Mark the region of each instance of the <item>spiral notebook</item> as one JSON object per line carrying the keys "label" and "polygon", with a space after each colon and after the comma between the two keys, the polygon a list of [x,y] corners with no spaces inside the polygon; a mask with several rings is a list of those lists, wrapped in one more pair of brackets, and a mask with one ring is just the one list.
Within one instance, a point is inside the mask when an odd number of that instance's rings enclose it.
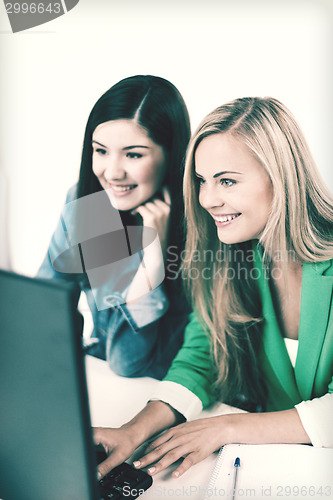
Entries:
{"label": "spiral notebook", "polygon": [[[299,498],[324,499],[333,498],[333,448],[316,448],[306,445],[282,444],[252,445],[232,444],[221,448],[208,485],[205,491],[204,500],[219,498],[236,500],[241,498],[260,499]],[[236,458],[239,458],[240,466],[234,467]]]}

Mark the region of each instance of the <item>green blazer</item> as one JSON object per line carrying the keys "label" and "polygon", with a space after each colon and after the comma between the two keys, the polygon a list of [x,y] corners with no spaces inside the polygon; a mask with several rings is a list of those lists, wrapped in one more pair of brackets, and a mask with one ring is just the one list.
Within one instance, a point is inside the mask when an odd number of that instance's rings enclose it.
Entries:
{"label": "green blazer", "polygon": [[264,373],[267,378],[268,393],[267,409],[287,409],[304,400],[309,400],[333,391],[333,308],[332,301],[333,279],[333,260],[316,264],[304,263],[302,277],[301,304],[299,331],[299,343],[295,369],[293,369],[276,317],[268,280],[264,278],[260,280],[259,285],[263,302],[264,329],[263,336],[264,352],[261,359]]}
{"label": "green blazer", "polygon": [[[305,263],[303,267],[298,351],[295,368],[293,369],[276,317],[268,280],[261,273],[258,282],[263,308],[263,351],[259,357],[268,390],[267,411],[289,409],[303,400],[309,400],[333,391],[333,306],[332,301],[333,279],[333,260],[314,264]],[[185,332],[185,337],[183,346],[176,357],[165,379],[185,386],[200,398],[204,408],[215,400],[212,387],[214,374],[210,356],[210,340],[193,313]],[[262,270],[261,259],[255,263],[257,268]]]}

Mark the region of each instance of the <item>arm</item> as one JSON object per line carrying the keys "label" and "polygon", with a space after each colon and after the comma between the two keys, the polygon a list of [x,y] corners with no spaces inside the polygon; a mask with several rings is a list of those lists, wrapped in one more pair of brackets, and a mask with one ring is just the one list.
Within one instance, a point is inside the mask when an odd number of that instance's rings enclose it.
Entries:
{"label": "arm", "polygon": [[[142,296],[142,290],[152,290],[163,280],[164,274],[164,261],[166,256],[171,206],[171,198],[168,188],[164,187],[162,191],[163,195],[163,200],[156,198],[136,208],[133,213],[139,213],[143,221],[143,232],[142,241],[143,255],[142,262],[129,288],[126,301],[128,304],[135,303],[138,297]],[[159,237],[150,244],[149,237],[150,229],[154,229]]]}
{"label": "arm", "polygon": [[[147,450],[147,454],[139,460],[138,468],[153,464],[149,471],[152,475],[157,473],[180,458],[185,458],[174,472],[175,477],[182,474],[194,464],[202,460],[225,444],[232,443],[246,443],[250,444],[271,443],[304,443],[318,445],[332,446],[333,436],[331,421],[333,400],[331,393],[311,401],[303,402],[292,409],[267,413],[234,414],[202,419],[182,424],[169,430],[160,438],[153,442]],[[195,378],[191,386],[191,380],[185,374],[183,378],[187,387],[200,396],[204,406],[208,402],[205,398],[209,391],[201,391],[205,384],[204,374],[196,374],[199,365],[204,366],[204,360],[200,361],[200,357],[195,359],[197,348],[196,344],[205,342],[198,322],[194,315],[186,333],[191,335],[176,358],[167,376],[175,381],[181,381],[181,372],[177,373],[179,362],[186,363],[186,348],[190,350],[188,354],[189,358],[188,374]],[[331,383],[328,390],[332,391],[333,387]],[[314,437],[318,443],[313,441]],[[200,385],[199,389],[196,384]]]}
{"label": "arm", "polygon": [[254,444],[273,443],[310,443],[310,440],[302,425],[296,409],[292,409],[279,412],[251,414],[252,413],[225,415],[197,420],[179,425],[169,430],[149,446],[148,453],[135,464],[139,468],[155,463],[148,471],[152,475],[156,474],[179,459],[185,458],[173,473],[173,477],[178,477],[188,470],[191,466],[202,460],[225,444],[234,443]]}
{"label": "arm", "polygon": [[94,432],[94,437],[96,444],[103,444],[107,451],[112,451],[108,459],[100,465],[99,472],[103,475],[133,454],[136,448],[152,436],[184,420],[183,413],[187,417],[199,412],[203,405],[206,406],[214,400],[213,395],[210,391],[213,375],[209,355],[210,346],[209,341],[194,314],[192,314],[192,320],[186,329],[184,344],[177,355],[167,376],[152,396],[156,400],[150,402],[136,417],[119,429],[97,428]]}
{"label": "arm", "polygon": [[[134,464],[139,468],[154,464],[148,471],[153,475],[179,459],[185,458],[173,474],[176,477],[182,474],[194,464],[202,460],[225,444],[232,443],[311,443],[310,439],[302,424],[296,408],[272,413],[232,414],[195,420],[191,422],[182,423],[170,429],[148,447],[147,454]],[[197,397],[204,408],[215,399],[211,390],[213,375],[209,355],[209,339],[204,333],[197,319],[193,313],[192,320],[186,329],[184,345],[177,355],[167,376],[161,385],[173,382],[174,391],[177,391],[177,384],[183,385]],[[101,468],[104,473],[132,454],[136,447],[155,434],[171,425],[176,425],[181,413],[187,414],[182,405],[185,395],[180,398],[166,398],[162,400],[173,405],[178,411],[178,419],[170,414],[171,409],[169,405],[158,401],[150,403],[138,416],[119,430],[99,430],[99,439],[113,451],[105,468]],[[155,397],[161,396],[163,391],[157,389]],[[122,442],[127,443],[124,452]]]}
{"label": "arm", "polygon": [[[195,420],[191,422],[180,424],[170,429],[148,447],[146,455],[133,464],[138,468],[154,464],[148,471],[151,475],[155,475],[179,459],[185,458],[173,473],[173,477],[178,477],[188,470],[191,466],[202,460],[225,444],[234,443],[256,444],[271,443],[305,443],[310,444],[310,440],[302,425],[296,409],[292,409],[279,412],[251,414],[252,413],[225,415]],[[94,440],[96,444],[102,444],[110,455],[98,468],[101,477],[133,454],[135,449],[151,437],[182,420],[182,416],[167,404],[160,401],[152,401],[135,417],[119,429],[110,429],[98,428],[94,429]]]}
{"label": "arm", "polygon": [[183,474],[192,465],[200,461],[223,445],[230,443],[260,444],[265,443],[298,443],[329,447],[333,446],[332,414],[333,410],[333,382],[327,387],[330,392],[321,397],[297,404],[295,408],[271,413],[237,414],[225,415],[186,423],[169,430],[166,434],[151,444],[146,455],[140,460],[139,468],[154,463],[154,465],[150,470],[150,474],[155,474],[183,456],[184,461],[174,472],[175,476]]}
{"label": "arm", "polygon": [[310,444],[314,446],[333,447],[333,430],[332,425],[333,403],[333,380],[328,387],[329,392],[323,396],[297,404],[293,409],[268,413],[261,413],[233,414],[199,420],[180,425],[170,430],[163,436],[150,445],[147,455],[140,460],[139,467],[143,467],[152,463],[157,462],[149,471],[154,475],[181,457],[185,457],[183,462],[174,473],[176,477],[184,473],[192,465],[198,462],[225,444],[232,443],[258,444],[269,443],[295,443]]}

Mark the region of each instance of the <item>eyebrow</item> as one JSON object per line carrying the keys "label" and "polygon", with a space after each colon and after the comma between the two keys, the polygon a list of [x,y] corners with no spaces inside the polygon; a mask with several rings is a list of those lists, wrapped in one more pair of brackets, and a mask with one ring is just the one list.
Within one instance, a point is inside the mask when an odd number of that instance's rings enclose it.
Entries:
{"label": "eyebrow", "polygon": [[137,148],[151,149],[147,146],[141,145],[134,145],[132,146],[125,147],[122,149],[127,150]]}
{"label": "eyebrow", "polygon": [[[138,148],[151,149],[147,146],[141,145],[135,145],[131,146],[128,146],[123,148],[123,150],[128,150],[136,148]],[[107,149],[107,146],[104,145],[95,140],[92,140],[92,143],[95,143]]]}
{"label": "eyebrow", "polygon": [[[222,175],[229,174],[237,174],[242,175],[242,173],[241,172],[233,171],[224,171],[217,173],[213,175],[213,178],[216,178]],[[202,176],[196,172],[195,171],[195,175],[198,177],[203,178],[203,176]]]}

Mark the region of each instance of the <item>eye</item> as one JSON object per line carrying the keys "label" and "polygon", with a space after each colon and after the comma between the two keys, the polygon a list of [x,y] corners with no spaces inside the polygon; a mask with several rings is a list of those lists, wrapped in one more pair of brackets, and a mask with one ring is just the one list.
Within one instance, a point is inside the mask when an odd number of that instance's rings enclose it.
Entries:
{"label": "eye", "polygon": [[196,176],[195,178],[196,182],[199,186],[202,186],[205,182],[205,180],[201,177]]}
{"label": "eye", "polygon": [[138,159],[142,158],[143,155],[139,153],[135,152],[128,152],[126,156],[131,159]]}
{"label": "eye", "polygon": [[93,151],[93,153],[95,153],[102,156],[106,155],[107,151],[105,149],[101,148],[94,148]]}
{"label": "eye", "polygon": [[231,179],[227,179],[225,178],[220,180],[221,184],[225,186],[226,187],[230,187],[234,185],[235,183],[236,185],[236,181]]}

